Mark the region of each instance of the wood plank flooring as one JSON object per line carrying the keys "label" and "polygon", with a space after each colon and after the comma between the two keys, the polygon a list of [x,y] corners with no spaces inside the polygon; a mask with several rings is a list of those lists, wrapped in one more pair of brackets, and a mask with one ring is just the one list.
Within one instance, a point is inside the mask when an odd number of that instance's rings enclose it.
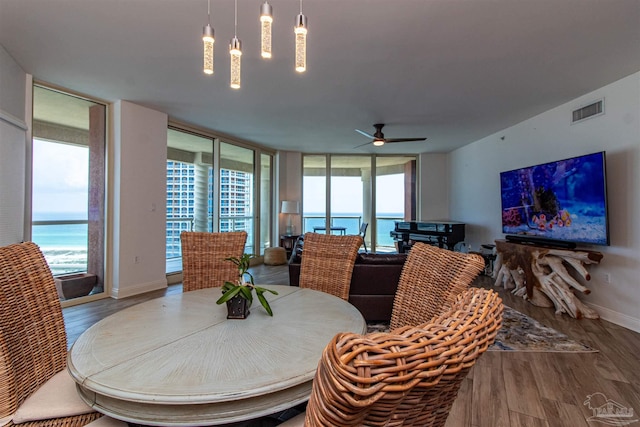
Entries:
{"label": "wood plank flooring", "polygon": [[[485,352],[463,383],[446,425],[448,427],[596,427],[604,424],[586,419],[594,414],[584,403],[590,395],[598,392],[627,408],[632,408],[636,419],[640,418],[640,334],[603,320],[573,319],[565,315],[557,316],[552,309],[536,307],[502,289],[494,286],[491,278],[481,275],[473,285],[497,290],[506,304],[565,334],[598,350],[598,353]],[[68,337],[70,344],[85,330],[94,323],[114,312],[149,299],[183,291],[180,285],[172,285],[166,289],[119,300],[105,299],[63,309]],[[288,284],[288,266],[260,266],[250,269],[258,284]]]}
{"label": "wood plank flooring", "polygon": [[503,426],[581,427],[605,425],[599,422],[586,420],[594,414],[584,403],[589,395],[600,392],[610,399],[625,407],[634,409],[635,420],[640,409],[640,334],[603,320],[574,319],[564,315],[556,315],[553,309],[536,307],[511,293],[493,285],[493,279],[482,275],[476,280],[475,285],[498,291],[506,305],[524,313],[539,321],[564,333],[573,339],[598,349],[598,353],[485,352],[467,378],[455,403],[446,427],[494,427]]}

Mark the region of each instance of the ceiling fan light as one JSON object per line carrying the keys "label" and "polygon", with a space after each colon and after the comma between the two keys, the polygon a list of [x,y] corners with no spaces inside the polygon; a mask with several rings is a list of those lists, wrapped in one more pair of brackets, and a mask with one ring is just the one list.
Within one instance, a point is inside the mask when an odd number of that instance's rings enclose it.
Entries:
{"label": "ceiling fan light", "polygon": [[260,17],[261,25],[261,56],[264,58],[272,58],[272,31],[273,13],[272,6],[266,1],[261,7],[261,13]]}
{"label": "ceiling fan light", "polygon": [[204,73],[210,75],[214,73],[214,30],[209,23],[203,29],[203,34],[202,38],[203,42],[203,69]]}
{"label": "ceiling fan light", "polygon": [[385,143],[384,139],[374,139],[373,141],[373,145],[376,146],[383,146]]}

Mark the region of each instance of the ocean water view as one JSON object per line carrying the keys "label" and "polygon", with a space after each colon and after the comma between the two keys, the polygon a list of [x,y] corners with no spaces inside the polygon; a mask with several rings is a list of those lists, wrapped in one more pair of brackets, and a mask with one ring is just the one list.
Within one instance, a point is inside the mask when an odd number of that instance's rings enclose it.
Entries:
{"label": "ocean water view", "polygon": [[[33,221],[51,221],[55,223],[32,225],[32,239],[41,249],[51,269],[54,276],[78,272],[87,270],[88,225],[84,223],[76,224],[56,224],[55,221],[84,221],[78,214],[58,214],[36,217]],[[377,219],[377,251],[395,250],[394,240],[390,235],[395,226],[395,222],[402,219],[401,213],[379,215]],[[333,216],[333,226],[346,228],[345,234],[358,234],[362,220],[360,214],[348,213],[340,213]],[[304,232],[313,231],[313,227],[324,226],[325,222],[325,217],[318,213],[304,215]],[[370,225],[368,233],[372,230]]]}
{"label": "ocean water view", "polygon": [[[377,219],[377,226],[376,237],[377,249],[382,250],[395,250],[395,242],[389,233],[395,229],[395,222],[403,219],[403,213],[388,213],[386,214],[378,214]],[[358,234],[362,218],[361,214],[353,213],[335,213],[332,218],[332,226],[337,227],[346,227],[345,234]],[[303,232],[312,232],[314,227],[324,227],[326,220],[324,214],[318,213],[304,213],[304,228]],[[372,228],[370,224],[367,232],[368,236]]]}
{"label": "ocean water view", "polygon": [[[54,224],[32,225],[32,241],[40,247],[54,276],[82,271],[86,271],[87,265],[88,227],[87,223],[75,224]],[[54,213],[54,214],[34,216],[34,221],[83,221],[78,213]]]}

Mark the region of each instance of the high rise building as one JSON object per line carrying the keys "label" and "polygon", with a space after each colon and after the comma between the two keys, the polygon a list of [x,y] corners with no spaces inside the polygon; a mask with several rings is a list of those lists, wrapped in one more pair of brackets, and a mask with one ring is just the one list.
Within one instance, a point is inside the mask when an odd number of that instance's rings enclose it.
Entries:
{"label": "high rise building", "polygon": [[[195,226],[198,215],[205,216],[199,211],[198,206],[203,206],[202,201],[199,197],[200,192],[205,193],[205,185],[197,185],[197,173],[195,164],[174,161],[167,161],[167,216],[166,239],[166,254],[167,258],[179,257],[181,253],[180,244],[180,232],[195,230]],[[250,234],[252,230],[252,175],[245,172],[224,169],[220,169],[220,194],[219,225],[218,230],[222,232],[235,231],[246,231]],[[201,197],[206,197],[206,220],[198,221],[198,224],[206,223],[206,231],[213,231],[212,221],[215,198],[213,192],[213,168],[208,167],[207,175],[206,193]]]}

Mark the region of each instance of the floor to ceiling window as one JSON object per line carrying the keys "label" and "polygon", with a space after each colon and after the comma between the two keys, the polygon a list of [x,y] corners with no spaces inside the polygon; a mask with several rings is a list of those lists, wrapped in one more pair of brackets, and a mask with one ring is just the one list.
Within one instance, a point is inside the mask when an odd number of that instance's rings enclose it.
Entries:
{"label": "floor to ceiling window", "polygon": [[247,231],[247,239],[244,252],[254,253],[253,249],[255,240],[254,232],[255,228],[254,217],[254,151],[249,149],[233,145],[225,142],[220,142],[220,166],[219,219],[219,230],[223,232],[230,231]]}
{"label": "floor to ceiling window", "polygon": [[[313,231],[314,227],[325,226],[327,215],[327,208],[326,204],[327,198],[327,156],[323,155],[305,155],[303,158],[303,192],[302,215],[302,229],[300,233]],[[297,234],[297,230],[294,230],[294,234]]]}
{"label": "floor to ceiling window", "polygon": [[390,233],[394,228],[395,221],[415,218],[417,201],[415,156],[388,156],[304,155],[303,160],[303,232],[314,232],[337,234],[358,234],[362,223],[369,224],[365,239],[367,246],[377,252],[388,252],[395,251],[395,245]]}
{"label": "floor to ceiling window", "polygon": [[[372,158],[368,156],[346,156],[332,155],[330,159],[331,165],[331,187],[330,196],[331,218],[329,230],[332,234],[358,234],[362,223],[369,223],[371,219],[371,166]],[[366,237],[370,245],[370,236],[366,236]]]}
{"label": "floor to ceiling window", "polygon": [[167,166],[167,216],[166,239],[167,273],[181,271],[181,256],[180,233],[184,231],[218,232],[246,231],[248,236],[245,251],[252,254],[261,255],[266,247],[272,246],[272,234],[273,154],[220,141],[212,136],[198,134],[171,126],[168,131]]}
{"label": "floor to ceiling window", "polygon": [[66,301],[104,293],[104,239],[106,109],[105,105],[86,98],[61,92],[36,84],[33,89],[32,198],[31,239],[39,245],[56,280],[56,284],[61,300]]}
{"label": "floor to ceiling window", "polygon": [[380,156],[376,158],[375,179],[375,223],[372,229],[375,234],[376,251],[396,251],[395,243],[389,234],[395,227],[395,221],[416,220],[417,205],[416,172],[416,156],[394,156],[384,157]]}
{"label": "floor to ceiling window", "polygon": [[167,137],[167,204],[166,247],[167,273],[181,270],[181,253],[180,232],[185,231],[194,231],[209,232],[213,231],[213,146],[214,142],[212,138],[199,135],[169,127]]}
{"label": "floor to ceiling window", "polygon": [[259,197],[260,214],[259,229],[260,229],[259,250],[260,255],[264,254],[265,249],[272,246],[277,246],[277,243],[272,243],[272,236],[273,186],[274,180],[272,176],[273,172],[272,164],[273,162],[273,155],[263,153],[260,157],[260,174]]}

